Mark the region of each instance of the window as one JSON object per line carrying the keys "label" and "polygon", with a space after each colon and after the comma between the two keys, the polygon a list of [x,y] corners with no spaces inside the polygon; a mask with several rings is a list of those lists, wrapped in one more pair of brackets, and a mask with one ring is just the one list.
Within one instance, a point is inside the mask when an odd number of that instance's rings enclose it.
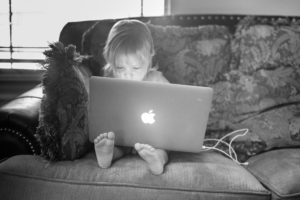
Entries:
{"label": "window", "polygon": [[6,0],[0,0],[0,30],[1,34],[0,41],[0,68],[13,69],[40,69],[41,65],[39,64],[44,58],[43,51],[47,48],[49,43],[58,41],[60,32],[65,24],[70,21],[96,20],[100,19],[144,16],[157,16],[164,15],[164,0],[84,0],[80,1],[68,0]]}

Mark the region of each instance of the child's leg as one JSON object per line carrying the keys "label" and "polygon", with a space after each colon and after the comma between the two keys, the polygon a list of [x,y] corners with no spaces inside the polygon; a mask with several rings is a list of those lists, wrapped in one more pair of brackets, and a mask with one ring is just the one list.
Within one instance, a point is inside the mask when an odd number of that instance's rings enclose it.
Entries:
{"label": "child's leg", "polygon": [[115,138],[115,134],[112,132],[107,132],[109,133],[104,133],[99,135],[94,141],[94,146],[98,163],[98,165],[102,168],[109,168],[113,160],[115,160],[123,156],[125,152],[124,152],[122,148],[115,147],[114,142]]}
{"label": "child's leg", "polygon": [[136,143],[135,146],[135,148],[138,153],[148,164],[148,166],[151,172],[156,175],[162,174],[164,170],[164,167],[168,160],[168,155],[166,151],[161,149],[156,149],[149,145],[145,144]]}

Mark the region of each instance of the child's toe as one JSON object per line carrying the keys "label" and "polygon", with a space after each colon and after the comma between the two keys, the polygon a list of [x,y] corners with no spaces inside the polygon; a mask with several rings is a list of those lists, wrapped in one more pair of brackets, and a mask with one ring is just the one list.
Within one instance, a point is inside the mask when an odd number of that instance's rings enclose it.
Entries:
{"label": "child's toe", "polygon": [[115,134],[112,132],[108,132],[107,134],[107,138],[111,139],[112,141],[115,137]]}
{"label": "child's toe", "polygon": [[101,134],[102,138],[107,138],[108,134],[106,131],[105,133]]}
{"label": "child's toe", "polygon": [[141,148],[141,144],[140,143],[136,143],[134,146],[134,148],[137,150],[135,151],[139,151]]}

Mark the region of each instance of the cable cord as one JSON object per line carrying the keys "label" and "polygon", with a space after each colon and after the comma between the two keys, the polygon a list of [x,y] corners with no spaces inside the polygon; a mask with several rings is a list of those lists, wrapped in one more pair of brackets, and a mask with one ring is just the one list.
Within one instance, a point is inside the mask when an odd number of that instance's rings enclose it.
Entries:
{"label": "cable cord", "polygon": [[[219,139],[204,139],[204,141],[217,141],[217,143],[215,145],[211,146],[203,146],[203,150],[202,151],[214,150],[218,151],[222,153],[231,159],[235,162],[240,165],[248,165],[248,162],[239,162],[235,151],[232,146],[232,142],[239,137],[245,136],[249,131],[250,130],[246,128],[244,129],[239,129],[231,132]],[[220,143],[226,145],[228,148],[228,153],[217,147]],[[236,135],[231,139],[229,143],[225,142],[224,139],[239,132],[243,132],[241,133]]]}

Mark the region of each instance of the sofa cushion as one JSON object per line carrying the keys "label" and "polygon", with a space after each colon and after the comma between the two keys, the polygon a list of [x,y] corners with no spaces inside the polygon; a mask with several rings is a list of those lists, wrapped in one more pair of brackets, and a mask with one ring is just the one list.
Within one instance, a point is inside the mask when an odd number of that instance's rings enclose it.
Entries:
{"label": "sofa cushion", "polygon": [[238,165],[220,154],[213,152],[205,152],[197,154],[180,153],[172,152],[164,173],[158,176],[150,174],[144,162],[136,155],[129,155],[119,160],[115,161],[111,167],[107,169],[102,169],[98,167],[95,155],[93,152],[78,160],[70,161],[49,162],[37,156],[25,155],[12,157],[6,161],[0,164],[0,196],[4,199],[14,199],[18,198],[27,199],[102,199],[206,199],[214,200],[225,199],[231,200],[236,199],[251,200],[270,199],[270,194],[245,168]]}
{"label": "sofa cushion", "polygon": [[209,129],[220,130],[220,135],[230,131],[242,128],[249,128],[249,134],[245,137],[240,138],[237,142],[233,144],[241,159],[245,160],[248,157],[278,147],[285,147],[300,146],[300,86],[299,82],[300,76],[300,26],[293,22],[286,21],[285,23],[274,22],[274,24],[266,24],[253,18],[247,17],[240,22],[232,42],[232,54],[231,71],[224,74],[224,79],[213,85],[214,93],[213,106],[209,122]]}
{"label": "sofa cushion", "polygon": [[[294,87],[287,83],[294,80],[286,75],[282,77],[286,84],[286,87],[273,88],[267,80],[270,76],[264,76],[261,71],[256,72],[253,76],[247,75],[237,71],[232,71],[228,74],[228,80],[219,82],[213,85],[214,93],[213,104],[208,122],[208,128],[207,137],[218,138],[234,130],[245,128],[249,128],[249,133],[245,136],[236,139],[233,145],[238,154],[240,159],[244,161],[249,157],[268,150],[279,147],[283,147],[300,146],[300,89],[294,88],[294,92],[289,93],[288,87]],[[293,76],[300,76],[295,69],[290,74]]]}
{"label": "sofa cushion", "polygon": [[249,159],[249,164],[247,168],[256,178],[272,192],[272,199],[281,199],[296,200],[300,199],[300,149],[284,149],[280,150],[276,150],[272,151],[253,157]]}
{"label": "sofa cushion", "polygon": [[213,83],[219,79],[217,78],[229,69],[230,60],[231,56],[230,45],[231,35],[226,27],[218,25],[208,25],[192,27],[168,26],[164,26],[149,24],[147,24],[151,32],[153,38],[156,54],[154,58],[154,62],[164,74],[169,81],[173,83],[207,86],[209,83]]}
{"label": "sofa cushion", "polygon": [[271,70],[275,67],[280,66],[300,66],[300,20],[296,20],[292,21],[287,18],[278,19],[268,23],[261,20],[257,17],[253,16],[251,17],[245,17],[238,25],[232,42],[234,63],[239,70],[250,73],[260,69],[267,69]]}

